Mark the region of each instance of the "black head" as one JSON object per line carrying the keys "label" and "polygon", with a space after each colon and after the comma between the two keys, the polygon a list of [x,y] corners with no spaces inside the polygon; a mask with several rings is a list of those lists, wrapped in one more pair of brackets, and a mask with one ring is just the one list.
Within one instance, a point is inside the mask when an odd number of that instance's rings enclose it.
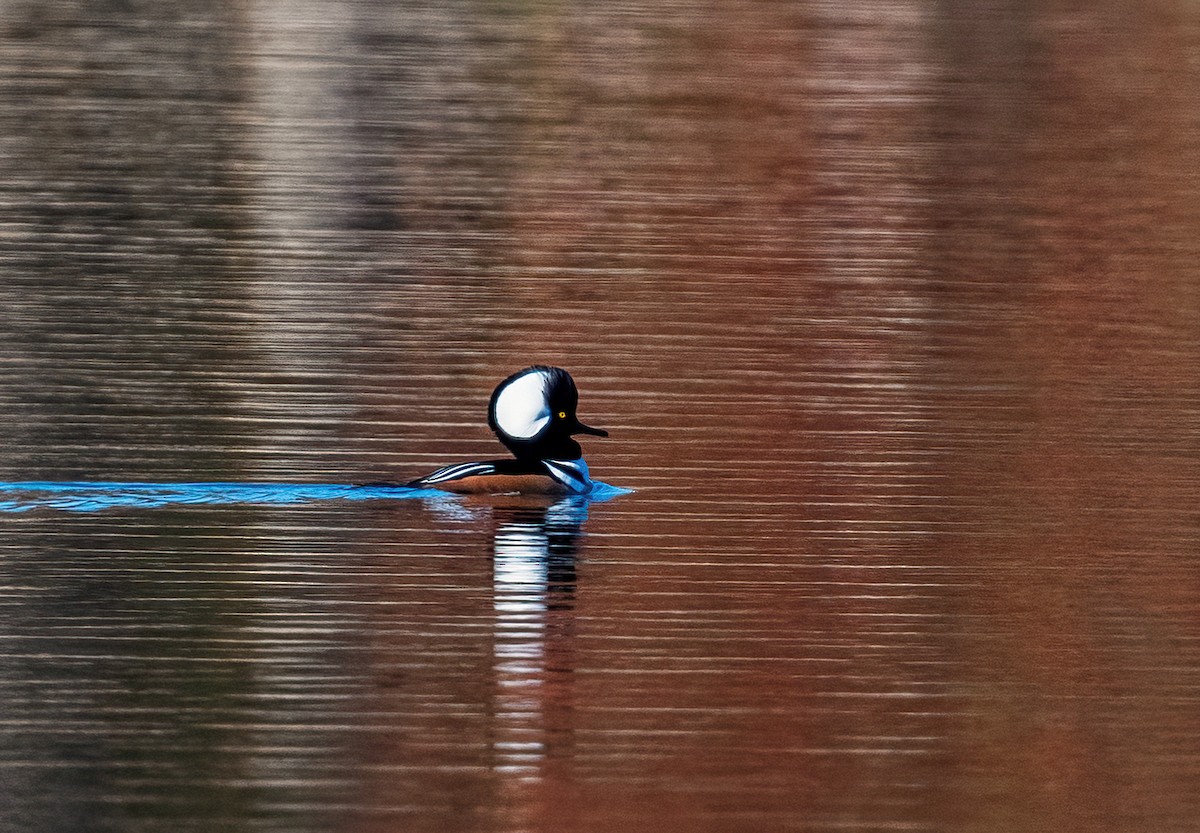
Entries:
{"label": "black head", "polygon": [[570,438],[577,433],[607,436],[605,431],[585,425],[576,416],[578,393],[572,377],[562,368],[536,365],[524,369],[512,375],[499,384],[493,392],[489,404],[488,423],[499,439],[516,457],[523,459],[578,459],[583,455],[579,444]]}

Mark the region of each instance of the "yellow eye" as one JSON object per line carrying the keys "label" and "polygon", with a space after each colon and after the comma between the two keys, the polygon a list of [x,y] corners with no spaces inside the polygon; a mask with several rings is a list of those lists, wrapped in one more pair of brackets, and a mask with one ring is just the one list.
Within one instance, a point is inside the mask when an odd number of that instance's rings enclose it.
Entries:
{"label": "yellow eye", "polygon": [[561,411],[559,412],[558,413],[558,418],[562,419],[566,419],[567,414],[565,411]]}

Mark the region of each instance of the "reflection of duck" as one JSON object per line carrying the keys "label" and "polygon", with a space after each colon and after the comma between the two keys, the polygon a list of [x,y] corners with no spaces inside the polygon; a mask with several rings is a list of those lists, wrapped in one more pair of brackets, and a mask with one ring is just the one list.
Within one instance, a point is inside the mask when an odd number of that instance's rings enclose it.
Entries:
{"label": "reflection of duck", "polygon": [[[496,529],[494,536],[494,572],[496,588],[509,587],[517,576],[536,576],[543,596],[556,596],[564,593],[573,599],[575,587],[575,565],[581,528],[588,515],[588,501],[579,497],[566,497],[547,507],[530,502],[530,498],[517,498],[495,506]],[[563,598],[547,599],[551,608]]]}
{"label": "reflection of duck", "polygon": [[560,368],[537,365],[523,369],[504,380],[493,391],[489,404],[488,423],[501,442],[514,454],[515,458],[450,465],[410,482],[406,486],[464,493],[587,494],[594,488],[581,448],[572,436],[580,433],[606,437],[608,432],[582,424],[577,417],[578,391],[569,373]]}
{"label": "reflection of duck", "polygon": [[577,560],[583,528],[594,500],[592,496],[572,495],[554,499],[544,495],[512,494],[462,499],[433,492],[424,505],[447,527],[462,525],[477,530],[490,529],[493,561],[492,576],[493,644],[492,667],[495,689],[492,700],[494,768],[512,779],[513,785],[537,782],[554,763],[568,758],[574,742],[575,610],[577,591]]}
{"label": "reflection of duck", "polygon": [[561,757],[572,742],[573,659],[573,627],[577,580],[576,559],[581,526],[587,517],[588,501],[580,497],[567,497],[548,507],[530,497],[515,497],[495,506],[493,601],[495,613],[494,671],[497,685],[494,703],[496,768],[523,781],[537,777],[548,760]]}

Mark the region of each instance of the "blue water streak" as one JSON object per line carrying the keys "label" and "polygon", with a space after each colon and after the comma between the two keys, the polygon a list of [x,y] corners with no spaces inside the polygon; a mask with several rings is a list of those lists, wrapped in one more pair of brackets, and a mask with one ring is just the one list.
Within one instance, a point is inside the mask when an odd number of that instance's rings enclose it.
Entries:
{"label": "blue water streak", "polygon": [[289,505],[340,500],[407,499],[430,496],[428,491],[399,486],[360,486],[344,484],[213,483],[65,482],[0,482],[0,512],[23,512],[36,509],[50,509],[73,512],[92,512],[118,507],[152,508],[181,505]]}
{"label": "blue water streak", "polygon": [[589,502],[595,503],[607,501],[623,495],[632,494],[633,490],[608,484],[600,481],[593,481],[591,490],[583,497]]}
{"label": "blue water streak", "polygon": [[[127,482],[0,482],[0,513],[18,513],[40,509],[74,512],[92,512],[121,507],[148,508],[190,505],[222,505],[277,506],[336,501],[390,500],[420,499],[440,501],[455,499],[451,494],[434,490],[385,485],[254,483],[153,483]],[[628,491],[598,482],[588,500],[603,501]]]}

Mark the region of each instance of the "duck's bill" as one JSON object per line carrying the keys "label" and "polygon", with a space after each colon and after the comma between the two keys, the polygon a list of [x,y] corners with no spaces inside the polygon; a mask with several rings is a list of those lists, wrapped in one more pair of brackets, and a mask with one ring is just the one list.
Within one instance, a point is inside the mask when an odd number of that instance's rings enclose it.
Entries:
{"label": "duck's bill", "polygon": [[589,426],[576,420],[576,424],[572,434],[587,434],[602,437],[608,437],[608,432],[605,430]]}

